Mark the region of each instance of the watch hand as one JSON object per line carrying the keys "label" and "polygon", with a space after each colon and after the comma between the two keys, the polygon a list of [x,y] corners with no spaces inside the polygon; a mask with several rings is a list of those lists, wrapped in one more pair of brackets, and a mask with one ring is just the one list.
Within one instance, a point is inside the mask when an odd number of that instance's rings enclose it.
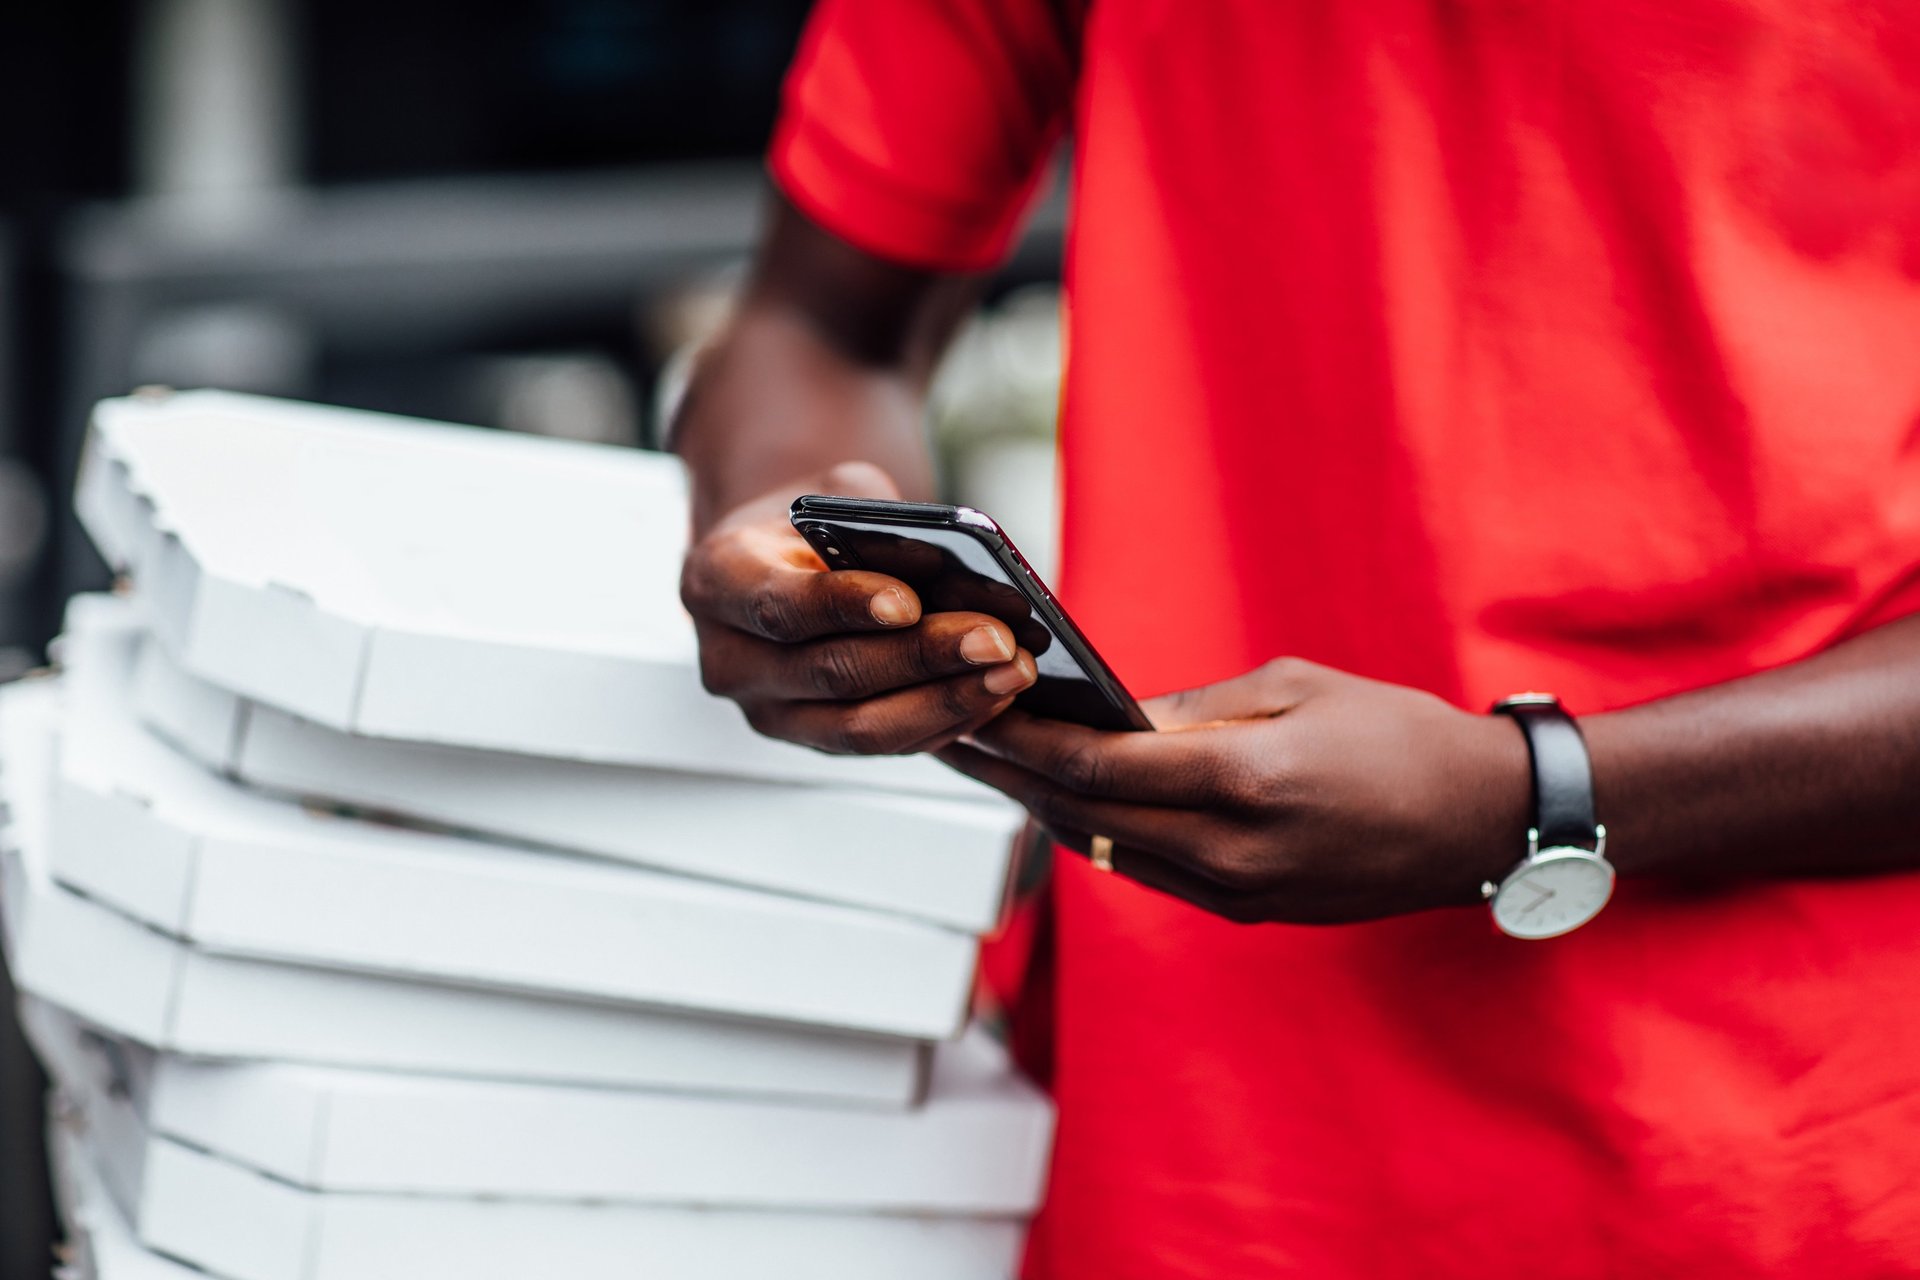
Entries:
{"label": "watch hand", "polygon": [[1527,914],[1555,896],[1557,891],[1547,890],[1521,910],[1518,914],[1522,915]]}

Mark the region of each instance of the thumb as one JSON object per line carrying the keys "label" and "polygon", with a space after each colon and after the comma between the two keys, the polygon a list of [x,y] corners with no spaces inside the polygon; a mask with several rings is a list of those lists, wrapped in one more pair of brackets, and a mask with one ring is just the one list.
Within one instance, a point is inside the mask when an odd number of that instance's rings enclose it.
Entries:
{"label": "thumb", "polygon": [[1157,729],[1164,731],[1194,728],[1229,721],[1270,718],[1287,712],[1311,696],[1327,669],[1298,658],[1279,658],[1237,677],[1148,700],[1141,705]]}

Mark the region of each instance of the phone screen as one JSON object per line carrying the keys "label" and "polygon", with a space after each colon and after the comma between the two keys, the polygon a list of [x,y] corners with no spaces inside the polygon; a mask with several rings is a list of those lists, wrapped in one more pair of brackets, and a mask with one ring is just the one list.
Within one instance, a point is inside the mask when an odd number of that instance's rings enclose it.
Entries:
{"label": "phone screen", "polygon": [[[1034,655],[1038,676],[1036,683],[1016,698],[1014,705],[1032,714],[1110,730],[1134,730],[1149,726],[1082,637],[1070,633],[1071,623],[1057,629],[1044,614],[1047,604],[1030,601],[1014,580],[1023,571],[1003,564],[982,538],[965,529],[869,522],[838,513],[828,519],[810,518],[829,527],[841,554],[828,561],[835,567],[868,569],[901,579],[918,593],[925,613],[966,611],[987,614],[1007,624],[1019,645]],[[1104,675],[1114,694],[1103,688],[1093,669]],[[1035,592],[1044,591],[1030,576]],[[1082,647],[1086,660],[1073,651]]]}

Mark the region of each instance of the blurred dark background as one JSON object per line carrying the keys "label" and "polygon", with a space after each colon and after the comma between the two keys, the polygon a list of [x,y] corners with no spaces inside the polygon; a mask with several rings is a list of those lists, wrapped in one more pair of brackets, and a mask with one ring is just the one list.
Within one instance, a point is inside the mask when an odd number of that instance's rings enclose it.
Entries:
{"label": "blurred dark background", "polygon": [[[0,7],[0,681],[42,662],[67,594],[106,582],[66,508],[89,405],[140,385],[219,386],[642,447],[655,443],[662,408],[689,346],[723,317],[766,194],[759,161],[808,0],[488,0],[456,6],[409,0],[79,0]],[[1044,285],[1055,278],[1061,213],[1055,197],[993,293],[1031,285],[1004,341],[976,343],[982,384],[1019,386],[1035,425],[1013,451],[985,451],[981,475],[1011,476],[1045,502],[1053,369],[1009,379],[994,370],[1058,320]],[[38,1077],[0,1014],[0,1276],[47,1276],[50,1219],[39,1161]],[[1001,400],[984,410],[990,432],[1020,415]]]}
{"label": "blurred dark background", "polygon": [[[83,0],[72,5],[12,5],[0,23],[0,234],[0,677],[38,660],[66,594],[101,582],[101,569],[62,510],[89,404],[140,385],[218,386],[644,447],[655,439],[663,370],[722,315],[765,195],[759,159],[809,0],[495,0],[458,6],[414,0]],[[1054,278],[1061,202],[1053,200],[995,292]]]}
{"label": "blurred dark background", "polygon": [[753,209],[754,158],[764,144],[807,0],[522,0],[454,5],[402,0],[84,0],[77,4],[7,5],[0,47],[0,455],[10,460],[0,486],[0,646],[10,667],[34,659],[55,623],[57,601],[95,572],[63,519],[47,517],[73,463],[75,416],[89,400],[149,381],[224,385],[500,424],[504,403],[584,397],[601,419],[651,390],[642,306],[741,250]]}

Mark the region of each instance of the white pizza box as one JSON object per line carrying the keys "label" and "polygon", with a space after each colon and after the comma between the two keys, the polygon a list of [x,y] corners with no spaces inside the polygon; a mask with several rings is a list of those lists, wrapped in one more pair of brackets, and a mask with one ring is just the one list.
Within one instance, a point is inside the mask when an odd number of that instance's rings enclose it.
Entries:
{"label": "white pizza box", "polygon": [[986,791],[927,757],[836,758],[758,737],[735,707],[701,688],[693,626],[678,601],[678,576],[689,524],[684,471],[671,456],[212,391],[105,400],[96,408],[76,497],[77,511],[108,561],[131,574],[154,602],[157,632],[178,662],[207,681],[344,732],[592,761],[977,797]]}
{"label": "white pizza box", "polygon": [[112,1031],[155,1048],[207,1058],[292,1061],[449,1075],[804,1098],[815,1101],[900,1109],[918,1099],[924,1078],[924,1046],[897,1039],[414,982],[206,953],[53,883],[45,862],[47,735],[54,722],[56,686],[38,680],[0,690],[0,796],[12,814],[0,843],[0,930],[16,986]]}
{"label": "white pizza box", "polygon": [[[206,1096],[168,1103],[174,1059],[143,1060],[137,1049],[88,1034],[41,1007],[27,1007],[24,1021],[62,1092],[79,1103],[83,1146],[142,1244],[233,1280],[370,1280],[390,1276],[432,1280],[521,1280],[528,1276],[670,1280],[935,1277],[939,1280],[1006,1280],[1017,1262],[1022,1223],[1039,1190],[1026,1171],[1045,1162],[1045,1107],[1037,1106],[1038,1148],[997,1162],[994,1174],[1020,1180],[1021,1189],[980,1198],[983,1210],[924,1207],[888,1188],[878,1209],[861,1193],[848,1202],[784,1207],[725,1192],[707,1199],[487,1195],[315,1189],[311,1183],[265,1173],[262,1163],[306,1160],[299,1147],[337,1129],[326,1114],[299,1113],[316,1102],[279,1087],[216,1083]],[[768,1185],[767,1164],[823,1170],[822,1184],[853,1191],[836,1170],[879,1187],[879,1178],[855,1170],[859,1159],[877,1159],[897,1175],[901,1167],[867,1137],[853,1134],[851,1149],[772,1119],[770,1134],[753,1125],[737,1130],[741,1144],[714,1157],[688,1146],[687,1126],[660,1126],[638,1135],[620,1129],[643,1163],[701,1171],[722,1166],[749,1192]],[[513,1146],[553,1125],[570,1132],[578,1118],[549,1103],[534,1113],[476,1116],[469,1121]],[[162,1112],[195,1132],[242,1137],[251,1160],[169,1135]],[[596,1131],[569,1156],[580,1167],[608,1159],[608,1141]],[[345,1106],[349,1131],[372,1118],[351,1098],[328,1094],[322,1107]],[[403,1120],[385,1146],[423,1140],[418,1127]],[[299,1068],[226,1068],[217,1072],[298,1073]],[[461,1148],[479,1150],[485,1139],[469,1136]],[[924,1176],[910,1183],[926,1195],[931,1185]],[[292,1131],[304,1123],[313,1131],[303,1140]],[[486,1168],[508,1163],[489,1152]],[[367,1142],[342,1134],[365,1154]]]}
{"label": "white pizza box", "polygon": [[971,937],[933,924],[609,863],[324,814],[246,791],[211,775],[152,738],[133,720],[126,696],[134,633],[83,627],[64,647],[68,688],[53,795],[49,857],[54,879],[167,933],[213,952],[580,998],[630,1002],[916,1038],[951,1036],[964,1022],[977,946]]}
{"label": "white pizza box", "polygon": [[311,1191],[745,1207],[814,1212],[892,1212],[1019,1218],[1038,1206],[1053,1125],[1050,1104],[1014,1071],[1003,1049],[980,1029],[937,1050],[928,1095],[920,1107],[898,1112],[818,1107],[802,1103],[407,1075],[278,1063],[218,1063],[183,1059],[90,1031],[71,1016],[30,998],[22,1003],[22,1024],[53,1075],[69,1093],[130,1098],[145,1130]]}
{"label": "white pizza box", "polygon": [[893,1280],[1009,1280],[1017,1267],[1024,1230],[1019,1220],[573,1203],[320,1194],[294,1188],[163,1138],[155,1141],[129,1212],[140,1239],[156,1250],[188,1260],[219,1280],[601,1280]]}
{"label": "white pizza box", "polygon": [[[431,1221],[393,1198],[312,1197],[231,1170],[176,1144],[155,1141],[165,1152],[144,1183],[151,1193],[141,1207],[158,1237],[223,1268],[212,1272],[150,1252],[139,1243],[125,1213],[107,1190],[78,1129],[64,1126],[55,1137],[54,1158],[71,1190],[66,1218],[73,1261],[60,1272],[60,1280],[207,1280],[208,1275],[326,1280],[533,1280],[554,1275],[576,1280],[865,1280],[1008,1280],[1018,1255],[1020,1227],[1005,1221],[717,1211],[697,1209],[587,1209],[574,1205],[439,1203],[430,1205]],[[290,1257],[284,1245],[287,1217],[299,1226],[311,1221],[317,1251],[308,1265]],[[250,1216],[221,1220],[229,1199],[243,1201]]]}
{"label": "white pizza box", "polygon": [[[461,831],[907,916],[978,934],[996,928],[1007,895],[1020,814],[1015,807],[840,787],[768,783],[353,737],[236,696],[187,673],[157,644],[142,643],[136,665],[132,703],[151,729],[205,766],[265,791],[395,814]],[[69,666],[85,666],[85,652],[68,653],[90,631],[124,632],[142,614],[135,603],[117,597],[81,596],[70,604],[60,656]]]}

